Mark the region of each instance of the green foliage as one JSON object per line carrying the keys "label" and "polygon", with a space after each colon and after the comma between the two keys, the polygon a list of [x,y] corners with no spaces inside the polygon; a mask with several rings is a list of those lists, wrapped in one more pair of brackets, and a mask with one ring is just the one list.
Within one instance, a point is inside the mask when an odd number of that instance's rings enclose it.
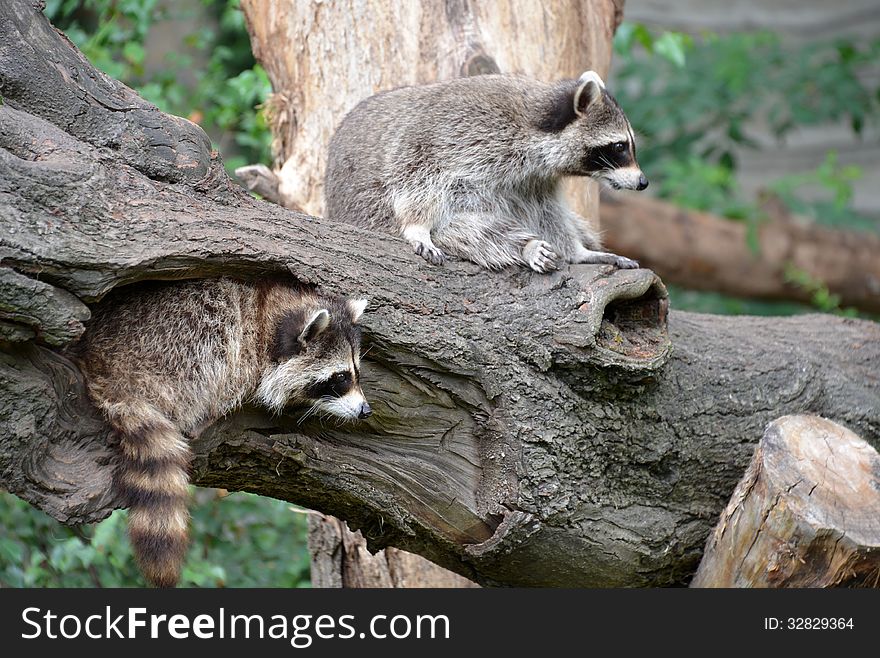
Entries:
{"label": "green foliage", "polygon": [[[186,18],[184,11],[167,2],[160,7],[157,0],[47,0],[46,13],[55,26],[64,31],[97,68],[131,87],[163,111],[189,118],[202,126],[225,157],[227,169],[231,169],[249,162],[269,162],[271,137],[264,117],[258,109],[272,91],[266,72],[254,61],[238,0],[201,0],[216,21],[188,35],[178,47],[164,56],[161,67],[148,66],[147,39],[153,29],[161,29],[163,22]],[[194,69],[194,61],[207,60],[204,68]],[[196,79],[192,85],[185,82],[191,75]]]}
{"label": "green foliage", "polygon": [[[880,60],[880,39],[855,43],[843,39],[794,47],[783,44],[777,35],[764,31],[724,35],[705,34],[699,39],[669,31],[657,35],[643,25],[623,23],[614,38],[619,67],[615,93],[640,136],[639,159],[658,195],[675,203],[747,223],[750,247],[758,249],[757,228],[765,216],[756,200],[746,198],[737,183],[737,150],[759,147],[756,138],[748,133],[748,124],[768,125],[781,147],[787,135],[799,127],[847,121],[857,135],[880,117],[880,90],[863,71]],[[793,212],[839,228],[877,231],[877,224],[852,210],[853,182],[863,175],[859,167],[840,165],[833,151],[818,168],[768,181],[767,187]],[[800,305],[755,305],[726,298],[677,290],[672,297],[688,308],[718,312],[763,312],[770,308],[786,314],[805,310]],[[810,291],[817,309],[832,312],[843,312],[822,282],[806,280],[792,271],[787,274],[789,282]]]}
{"label": "green foliage", "polygon": [[[824,284],[812,277],[809,273],[799,269],[788,263],[785,267],[785,280],[811,294],[811,305],[790,301],[770,301],[743,299],[715,292],[689,290],[673,285],[667,285],[671,304],[675,308],[710,314],[771,316],[794,315],[819,311],[849,317],[861,315],[855,309],[840,307],[840,297],[830,292]],[[871,319],[871,314],[861,314]]]}
{"label": "green foliage", "polygon": [[[759,146],[746,129],[748,122],[764,122],[781,142],[797,127],[847,120],[858,134],[868,122],[877,122],[880,94],[859,78],[859,72],[880,57],[880,39],[858,44],[839,40],[793,48],[783,45],[777,36],[769,32],[737,33],[725,36],[707,35],[698,40],[668,31],[657,38],[644,26],[623,24],[614,39],[620,62],[616,94],[641,137],[639,161],[655,182],[660,195],[682,205],[754,223],[761,219],[756,203],[744,198],[736,183],[736,149]],[[840,167],[832,153],[817,170],[784,178],[769,185],[792,210],[838,226],[870,229],[874,225],[849,209],[853,182],[862,174],[856,166]],[[829,200],[809,200],[800,193],[805,187],[826,189],[833,197]]]}
{"label": "green foliage", "polygon": [[[301,587],[309,585],[308,553],[305,544],[306,520],[303,514],[292,511],[289,504],[242,493],[222,497],[212,490],[196,490],[191,533],[194,539],[182,574],[181,586],[216,587],[222,586]],[[13,495],[2,493],[0,497],[0,587],[128,587],[145,585],[132,556],[126,532],[126,511],[118,510],[105,520],[93,526],[66,527]]]}
{"label": "green foliage", "polygon": [[635,127],[646,137],[639,156],[645,165],[659,172],[666,162],[696,155],[705,161],[736,169],[734,146],[755,146],[745,127],[748,121],[763,119],[780,140],[797,127],[847,120],[858,134],[868,121],[875,121],[880,101],[877,92],[859,79],[859,71],[880,57],[880,38],[865,44],[836,41],[793,48],[783,45],[777,36],[768,32],[736,33],[725,36],[707,35],[698,40],[668,32],[659,37],[633,37],[648,31],[642,26],[619,30],[614,42],[621,61],[618,73],[620,82],[615,92]]}
{"label": "green foliage", "polygon": [[790,263],[786,263],[784,273],[785,281],[798,287],[810,294],[812,303],[816,308],[824,312],[833,313],[849,317],[854,317],[858,315],[856,309],[840,307],[840,296],[830,292],[826,285],[813,277],[807,272],[794,266]]}
{"label": "green foliage", "polygon": [[734,171],[722,164],[707,162],[692,154],[678,160],[671,160],[666,163],[656,185],[658,195],[669,200],[678,205],[709,212],[736,219],[747,219],[755,213],[755,207],[741,198]]}
{"label": "green foliage", "polygon": [[689,290],[675,285],[667,285],[671,306],[678,309],[685,309],[696,312],[725,315],[744,315],[769,316],[792,315],[815,312],[811,307],[795,302],[773,302],[738,298],[715,292]]}
{"label": "green foliage", "polygon": [[686,51],[693,47],[693,38],[688,34],[666,31],[656,38],[646,26],[641,24],[624,22],[619,26],[614,38],[614,50],[618,55],[625,56],[631,52],[637,42],[645,51],[664,58],[679,68],[684,68],[686,60]]}
{"label": "green foliage", "polygon": [[[834,227],[869,231],[878,229],[875,222],[853,211],[850,205],[853,194],[852,183],[862,177],[862,170],[855,165],[843,166],[838,163],[836,152],[832,151],[826,154],[825,161],[814,170],[784,176],[770,183],[768,187],[793,211],[798,214],[811,217],[816,221]],[[813,198],[809,201],[800,193],[807,190],[814,192],[825,190],[826,194],[824,198]]]}

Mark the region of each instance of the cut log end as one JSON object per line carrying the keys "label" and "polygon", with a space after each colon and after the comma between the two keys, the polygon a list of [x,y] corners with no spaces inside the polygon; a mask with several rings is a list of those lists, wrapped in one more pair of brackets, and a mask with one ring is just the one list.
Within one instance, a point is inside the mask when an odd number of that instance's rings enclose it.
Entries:
{"label": "cut log end", "polygon": [[703,559],[691,587],[787,587],[880,586],[880,456],[875,449],[846,428],[821,417],[797,415],[780,418],[769,425],[755,452],[754,458],[709,539]]}

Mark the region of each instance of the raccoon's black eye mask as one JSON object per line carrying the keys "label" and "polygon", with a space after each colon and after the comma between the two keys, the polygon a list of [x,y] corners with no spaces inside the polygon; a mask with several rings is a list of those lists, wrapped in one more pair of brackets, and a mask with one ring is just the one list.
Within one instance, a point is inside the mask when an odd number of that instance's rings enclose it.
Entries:
{"label": "raccoon's black eye mask", "polygon": [[606,145],[588,149],[583,162],[584,169],[589,172],[595,172],[628,166],[632,164],[632,158],[629,152],[629,146],[628,142],[617,142]]}
{"label": "raccoon's black eye mask", "polygon": [[306,395],[312,399],[318,399],[324,397],[341,397],[350,391],[354,387],[354,383],[351,372],[346,371],[341,371],[334,374],[328,379],[312,385],[306,391]]}

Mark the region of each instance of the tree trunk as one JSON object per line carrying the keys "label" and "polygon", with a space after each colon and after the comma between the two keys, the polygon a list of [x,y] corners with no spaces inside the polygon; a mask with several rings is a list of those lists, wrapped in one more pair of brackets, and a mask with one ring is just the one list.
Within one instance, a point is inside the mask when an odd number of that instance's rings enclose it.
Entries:
{"label": "tree trunk", "polygon": [[[548,81],[577,76],[590,67],[605,75],[610,62],[611,38],[622,17],[623,0],[564,0],[547,5],[529,0],[440,0],[433,2],[375,2],[356,0],[322,3],[285,0],[242,0],[254,54],[268,73],[275,92],[270,102],[279,183],[279,199],[283,205],[317,215],[323,215],[323,181],[328,143],[339,121],[361,100],[381,90],[477,74],[497,72],[520,73]],[[597,185],[581,179],[571,184],[572,205],[587,218],[597,220],[598,202]]]}
{"label": "tree trunk", "polygon": [[[774,300],[792,300],[810,303],[817,285],[824,285],[840,298],[840,304],[880,313],[880,235],[838,230],[801,222],[788,214],[772,199],[767,200],[770,218],[757,227],[758,251],[750,248],[746,223],[729,220],[702,212],[684,209],[662,201],[634,194],[616,193],[603,199],[601,218],[609,250],[637,259],[642,266],[653,268],[668,282],[699,290],[711,290],[737,296]],[[792,280],[791,271],[807,274],[809,285],[798,285]]]}
{"label": "tree trunk", "polygon": [[877,451],[850,431],[833,422],[814,416],[788,416],[771,423],[758,445],[752,460],[708,542],[704,556],[691,587],[781,587],[880,586],[880,456]]}
{"label": "tree trunk", "polygon": [[577,265],[546,276],[524,271],[491,273],[464,262],[434,268],[407,250],[404,241],[302,215],[251,198],[230,182],[202,131],[185,120],[169,117],[94,69],[28,2],[0,3],[0,264],[5,279],[0,299],[0,479],[1,485],[66,523],[94,522],[111,512],[109,428],[86,398],[80,373],[58,346],[82,331],[88,305],[116,286],[145,280],[286,272],[304,284],[371,299],[363,324],[370,353],[362,366],[363,386],[375,411],[368,422],[350,427],[326,427],[248,407],[217,422],[194,443],[194,482],[273,496],[344,518],[376,549],[391,545],[417,553],[482,584],[593,586],[685,584],[696,567],[706,538],[752,456],[753,442],[765,424],[783,414],[811,411],[844,424],[876,446],[880,437],[880,325],[820,315],[775,320],[672,313],[667,331],[664,287],[650,271]]}
{"label": "tree trunk", "polygon": [[361,532],[351,532],[344,521],[331,516],[314,513],[310,516],[309,529],[309,544],[312,568],[312,587],[351,587],[414,588],[437,587],[451,588],[476,587],[476,584],[462,576],[440,567],[426,559],[414,554],[390,547],[371,555]]}
{"label": "tree trunk", "polygon": [[[575,77],[590,67],[604,75],[610,63],[611,37],[621,17],[622,0],[558,1],[551,11],[544,5],[526,0],[481,1],[443,0],[435,2],[342,2],[318,4],[277,0],[242,0],[253,50],[272,81],[274,93],[270,104],[278,172],[259,165],[240,168],[235,174],[252,190],[281,205],[323,216],[323,183],[328,143],[338,123],[359,101],[381,90],[491,72],[514,72],[549,81],[568,76]],[[585,180],[567,181],[570,202],[583,216],[594,220],[599,210],[596,184]],[[352,545],[359,540],[340,523],[315,524],[309,532],[327,535],[313,540],[314,545]],[[393,581],[387,568],[383,578],[357,577],[327,579],[320,577],[337,563],[317,564],[330,554],[323,552],[313,555],[313,575],[325,582],[374,582],[381,586]],[[431,567],[413,558],[414,576],[403,581],[420,582]],[[389,559],[380,554],[364,573],[371,574],[386,567]],[[437,569],[437,584],[448,583],[450,576]],[[348,573],[365,562],[347,564]]]}

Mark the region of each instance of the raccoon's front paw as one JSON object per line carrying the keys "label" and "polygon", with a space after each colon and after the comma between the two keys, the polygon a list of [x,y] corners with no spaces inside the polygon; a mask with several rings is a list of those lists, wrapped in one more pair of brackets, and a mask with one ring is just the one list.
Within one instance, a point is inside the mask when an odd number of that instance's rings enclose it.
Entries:
{"label": "raccoon's front paw", "polygon": [[444,253],[438,248],[435,245],[418,241],[414,241],[411,243],[415,253],[420,256],[433,265],[441,265],[445,263],[446,257]]}
{"label": "raccoon's front paw", "polygon": [[557,269],[557,264],[558,256],[549,244],[540,240],[530,240],[523,249],[523,256],[530,268],[539,273],[545,273]]}
{"label": "raccoon's front paw", "polygon": [[622,256],[615,255],[615,260],[613,264],[620,269],[636,269],[640,267],[638,262]]}

